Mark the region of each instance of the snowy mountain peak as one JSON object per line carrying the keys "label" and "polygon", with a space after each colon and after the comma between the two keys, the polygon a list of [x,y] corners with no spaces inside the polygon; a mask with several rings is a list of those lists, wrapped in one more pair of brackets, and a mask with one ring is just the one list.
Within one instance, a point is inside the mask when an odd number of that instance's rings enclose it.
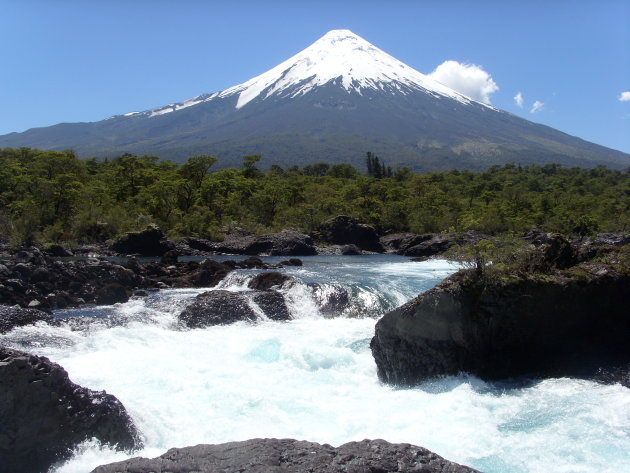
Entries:
{"label": "snowy mountain peak", "polygon": [[449,97],[468,104],[470,99],[433,80],[391,56],[349,30],[342,29],[330,31],[310,46],[272,69],[244,83],[223,91],[219,96],[224,97],[238,94],[237,109],[258,98],[264,99],[274,95],[293,97],[305,94],[314,88],[339,79],[339,84],[348,92],[354,91],[360,94],[363,89],[370,89],[404,93],[409,89],[421,90],[435,95]]}
{"label": "snowy mountain peak", "polygon": [[[235,106],[238,110],[254,100],[263,100],[273,96],[291,98],[306,94],[317,87],[333,82],[349,93],[357,93],[361,95],[367,90],[374,90],[390,94],[407,94],[418,90],[439,98],[447,97],[469,105],[473,100],[428,77],[386,53],[348,29],[339,29],[330,31],[304,50],[266,72],[243,83],[217,93],[200,95],[179,103],[173,103],[145,112],[131,112],[123,116],[137,116],[152,117],[166,114],[219,98],[238,96]],[[486,104],[480,103],[486,107],[493,108]]]}

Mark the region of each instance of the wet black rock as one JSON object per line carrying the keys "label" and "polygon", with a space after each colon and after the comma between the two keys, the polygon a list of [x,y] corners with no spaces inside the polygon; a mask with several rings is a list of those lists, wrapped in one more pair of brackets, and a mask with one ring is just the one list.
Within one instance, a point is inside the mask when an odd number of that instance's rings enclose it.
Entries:
{"label": "wet black rock", "polygon": [[212,445],[199,445],[192,447],[172,449],[156,459],[135,458],[95,468],[92,473],[141,473],[192,472],[205,473],[228,472],[253,473],[432,473],[473,473],[477,470],[451,462],[424,448],[408,444],[392,444],[382,440],[367,440],[347,443],[336,448],[329,445],[290,439],[255,439],[246,441]]}
{"label": "wet black rock", "polygon": [[99,305],[109,305],[117,303],[126,303],[129,299],[129,292],[122,284],[114,282],[107,284],[99,289],[96,293],[95,299],[95,303]]}
{"label": "wet black rock", "polygon": [[325,242],[342,245],[353,244],[365,251],[378,252],[383,252],[384,250],[380,242],[377,234],[374,228],[368,225],[360,223],[354,218],[347,216],[337,216],[320,224],[319,232]]}
{"label": "wet black rock", "polygon": [[310,236],[294,230],[285,230],[279,233],[262,235],[229,236],[222,242],[212,243],[212,250],[219,253],[233,254],[254,255],[267,254],[273,256],[302,256],[315,255],[316,251]]}
{"label": "wet black rock", "polygon": [[310,285],[313,291],[313,295],[318,305],[320,312],[325,315],[333,315],[338,316],[350,305],[350,295],[345,288],[337,285],[333,285],[314,283]]}
{"label": "wet black rock", "polygon": [[187,284],[185,283],[181,286],[191,285],[195,287],[212,287],[217,285],[231,270],[227,265],[210,260],[204,260],[199,266],[197,271],[194,272],[186,279],[191,283]]}
{"label": "wet black rock", "polygon": [[132,254],[137,254],[143,256],[162,256],[167,252],[175,248],[175,244],[167,239],[161,230],[154,226],[148,226],[145,230],[138,232],[128,232],[125,236],[118,239],[111,244],[111,250],[117,253],[125,255]]}
{"label": "wet black rock", "polygon": [[204,292],[196,297],[194,302],[186,307],[179,315],[179,320],[185,324],[188,328],[199,328],[216,325],[223,325],[241,321],[253,321],[257,319],[256,314],[248,304],[246,299],[243,295],[233,292],[221,290]]}
{"label": "wet black rock", "polygon": [[284,265],[301,265],[301,261],[295,257],[281,264],[269,264],[256,257],[251,257],[243,261],[226,261],[221,263],[207,259],[200,263],[192,261],[178,262],[176,252],[166,252],[162,262],[139,263],[134,256],[124,263],[116,264],[106,260],[92,257],[85,259],[68,261],[56,260],[42,254],[35,247],[19,251],[20,258],[11,258],[0,261],[0,304],[27,307],[36,307],[45,311],[68,307],[75,307],[86,303],[109,304],[125,302],[133,291],[139,289],[149,289],[195,287],[214,287],[230,272],[236,269],[277,269]]}
{"label": "wet black rock", "polygon": [[260,290],[264,291],[269,289],[273,287],[279,287],[288,281],[292,279],[285,274],[278,272],[273,271],[271,272],[263,272],[257,275],[247,283],[250,289]]}
{"label": "wet black rock", "polygon": [[22,308],[18,306],[12,306],[0,305],[0,333],[5,333],[16,327],[30,325],[40,321],[49,322],[52,320],[52,316],[49,314],[40,310],[28,308]]}
{"label": "wet black rock", "polygon": [[533,250],[537,267],[545,267],[549,272],[503,273],[475,276],[471,272],[461,271],[443,281],[433,289],[387,314],[377,322],[371,346],[380,379],[388,383],[407,385],[417,383],[429,377],[469,372],[485,379],[498,379],[523,375],[595,377],[597,369],[615,366],[627,366],[630,361],[630,349],[626,339],[630,329],[628,310],[630,303],[630,271],[611,253],[607,262],[584,262],[566,268],[572,254],[561,239],[552,237],[542,246]]}
{"label": "wet black rock", "polygon": [[291,258],[288,260],[282,261],[280,264],[284,266],[303,266],[303,261],[297,258]]}
{"label": "wet black rock", "polygon": [[356,245],[354,244],[349,244],[347,245],[343,245],[340,250],[341,255],[361,255],[362,253],[361,249]]}
{"label": "wet black rock", "polygon": [[108,444],[124,450],[130,450],[142,446],[139,436],[123,405],[113,395],[84,388],[71,382],[66,371],[60,366],[43,357],[35,356],[5,347],[0,347],[0,456],[0,473],[45,473],[54,462],[69,458],[72,454],[72,449],[85,440],[95,438],[104,444]]}
{"label": "wet black rock", "polygon": [[161,256],[160,263],[164,265],[172,265],[177,263],[178,261],[179,253],[175,250],[170,250],[165,253]]}
{"label": "wet black rock", "polygon": [[279,321],[284,321],[291,320],[292,318],[285,301],[284,297],[280,292],[272,290],[268,290],[266,291],[260,292],[253,295],[252,299],[269,319]]}

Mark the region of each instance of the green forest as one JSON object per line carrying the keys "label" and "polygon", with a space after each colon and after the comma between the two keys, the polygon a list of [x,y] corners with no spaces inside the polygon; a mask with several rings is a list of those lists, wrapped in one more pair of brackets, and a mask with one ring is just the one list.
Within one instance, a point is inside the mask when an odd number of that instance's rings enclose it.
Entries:
{"label": "green forest", "polygon": [[630,172],[597,167],[591,169],[567,168],[554,164],[539,166],[504,165],[477,172],[455,170],[417,174],[406,168],[391,168],[370,152],[366,157],[366,170],[358,170],[350,165],[320,163],[284,169],[256,155],[244,156],[241,168],[221,168],[216,158],[207,155],[193,156],[181,165],[152,156],[122,155],[108,160],[80,159],[71,151],[64,152],[6,148],[0,151],[0,239],[13,244],[58,242],[73,243],[103,242],[127,231],[136,230],[154,222],[172,238],[191,236],[220,240],[227,228],[239,227],[258,233],[267,233],[292,228],[313,234],[323,220],[336,215],[349,215],[372,225],[381,233],[408,231],[419,233],[474,230],[493,235],[523,232],[535,225],[545,230],[577,235],[608,231],[628,231],[630,227]]}

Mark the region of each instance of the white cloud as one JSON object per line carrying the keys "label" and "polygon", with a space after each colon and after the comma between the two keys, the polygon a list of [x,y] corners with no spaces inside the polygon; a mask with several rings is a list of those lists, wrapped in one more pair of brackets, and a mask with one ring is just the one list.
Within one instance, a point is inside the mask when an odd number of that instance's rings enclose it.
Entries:
{"label": "white cloud", "polygon": [[621,93],[618,99],[623,102],[628,101],[630,101],[630,91],[626,91]]}
{"label": "white cloud", "polygon": [[530,113],[536,113],[543,110],[544,106],[544,103],[537,100],[533,103],[532,109],[531,107]]}
{"label": "white cloud", "polygon": [[523,96],[521,92],[520,91],[514,96],[514,100],[517,106],[521,108],[523,107]]}
{"label": "white cloud", "polygon": [[452,60],[448,60],[439,65],[429,76],[435,80],[475,100],[485,103],[490,104],[490,95],[500,89],[490,75],[479,66],[471,64],[463,64]]}

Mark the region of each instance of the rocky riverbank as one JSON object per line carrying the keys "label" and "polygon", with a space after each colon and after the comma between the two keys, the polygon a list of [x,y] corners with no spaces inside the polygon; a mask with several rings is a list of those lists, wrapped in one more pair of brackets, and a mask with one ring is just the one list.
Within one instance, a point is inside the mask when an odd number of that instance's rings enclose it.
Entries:
{"label": "rocky riverbank", "polygon": [[171,449],[163,455],[155,459],[137,458],[98,467],[92,473],[138,473],[195,472],[204,473],[227,472],[256,473],[373,473],[377,472],[420,473],[473,473],[477,470],[451,462],[426,449],[408,444],[392,444],[382,440],[367,440],[347,443],[336,448],[329,445],[290,439],[254,439],[246,441],[212,445],[199,445],[192,447]]}
{"label": "rocky riverbank", "polygon": [[528,268],[486,269],[482,275],[472,270],[463,270],[451,276],[434,288],[385,315],[377,324],[371,346],[381,380],[392,384],[411,385],[430,377],[468,372],[486,379],[498,379],[525,375],[606,377],[611,380],[627,383],[630,357],[627,335],[630,331],[630,268],[627,251],[613,246],[572,245],[558,235],[540,235],[534,240],[537,244],[523,259]]}
{"label": "rocky riverbank", "polygon": [[134,257],[119,263],[92,257],[74,260],[60,259],[52,257],[35,247],[18,250],[11,258],[0,259],[0,305],[10,306],[17,305],[21,307],[46,311],[90,304],[104,305],[127,301],[136,290],[193,287],[213,287],[234,269],[253,268],[270,269],[288,265],[302,265],[301,260],[293,258],[278,264],[267,264],[258,258],[252,257],[238,262],[230,260],[220,263],[212,260],[179,262],[177,254],[173,251],[167,252],[159,262],[139,263]]}

